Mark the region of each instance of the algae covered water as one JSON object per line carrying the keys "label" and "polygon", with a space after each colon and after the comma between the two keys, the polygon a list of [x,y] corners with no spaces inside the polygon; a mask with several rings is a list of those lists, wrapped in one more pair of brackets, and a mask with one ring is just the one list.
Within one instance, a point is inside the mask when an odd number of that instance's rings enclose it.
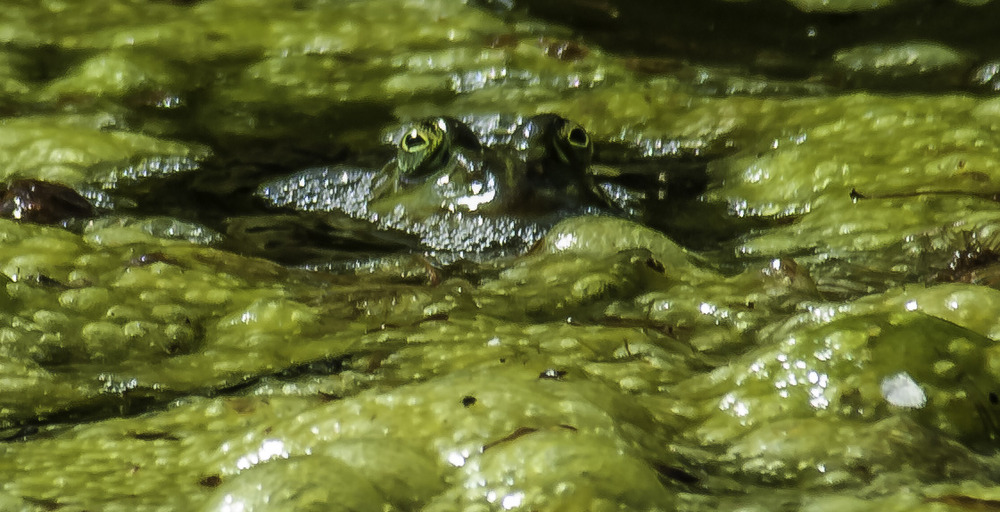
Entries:
{"label": "algae covered water", "polygon": [[[37,179],[71,186],[95,205],[96,215],[51,225],[0,219],[0,510],[983,510],[998,506],[1000,410],[1000,257],[1000,52],[994,26],[1000,6],[990,1],[772,0],[687,2],[383,0],[13,1],[0,11],[0,168],[5,180]],[[507,163],[519,129],[543,112],[580,124],[594,150],[586,172],[634,202],[631,215],[565,211],[525,247],[508,248],[509,224],[455,217],[446,203],[436,226],[459,238],[487,234],[506,251],[446,251],[427,243],[433,233],[316,205],[302,184],[294,203],[278,207],[261,188],[291,176],[378,176],[413,120],[448,115]]]}

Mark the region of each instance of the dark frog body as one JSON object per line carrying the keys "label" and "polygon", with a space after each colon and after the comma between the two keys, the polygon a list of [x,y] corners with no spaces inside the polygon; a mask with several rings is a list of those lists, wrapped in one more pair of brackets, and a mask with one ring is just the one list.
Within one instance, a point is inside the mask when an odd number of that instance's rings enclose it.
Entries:
{"label": "dark frog body", "polygon": [[593,156],[593,145],[587,132],[578,124],[554,114],[542,114],[529,119],[516,130],[510,144],[517,153],[520,161],[520,172],[515,184],[515,193],[520,204],[521,211],[537,213],[556,212],[570,212],[581,208],[594,207],[612,211],[616,209],[603,189],[598,188],[592,176],[587,172]]}
{"label": "dark frog body", "polygon": [[381,230],[400,232],[416,237],[423,249],[466,257],[521,252],[540,238],[551,225],[562,218],[583,214],[616,213],[616,209],[586,171],[594,149],[584,128],[557,115],[543,114],[523,122],[508,145],[486,148],[466,125],[456,119],[441,117],[426,119],[406,126],[399,136],[397,155],[381,169],[363,169],[342,166],[307,170],[262,186],[258,194],[273,204],[308,211],[336,211],[371,223]]}

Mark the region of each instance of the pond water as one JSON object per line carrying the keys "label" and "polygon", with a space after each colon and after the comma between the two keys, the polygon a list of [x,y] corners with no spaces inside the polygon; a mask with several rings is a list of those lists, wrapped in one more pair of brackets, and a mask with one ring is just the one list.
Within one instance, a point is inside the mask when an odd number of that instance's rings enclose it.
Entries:
{"label": "pond water", "polygon": [[[0,171],[11,189],[0,212],[23,211],[12,193],[37,179],[70,187],[46,197],[82,217],[47,223],[0,220],[0,510],[987,510],[1000,504],[1000,347],[1000,39],[995,30],[1000,4],[988,1],[851,0],[645,1],[583,0],[91,0],[12,0],[0,12]],[[446,171],[407,168],[406,154],[434,147],[435,136],[450,142]],[[94,205],[93,215],[68,195],[72,188]]]}

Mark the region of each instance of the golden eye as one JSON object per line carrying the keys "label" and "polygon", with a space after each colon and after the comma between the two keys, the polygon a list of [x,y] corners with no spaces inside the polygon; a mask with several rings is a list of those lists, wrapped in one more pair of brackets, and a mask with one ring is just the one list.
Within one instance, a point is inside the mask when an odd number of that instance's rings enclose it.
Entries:
{"label": "golden eye", "polygon": [[426,120],[416,124],[404,134],[399,143],[400,150],[410,153],[415,153],[423,151],[433,151],[442,145],[446,135],[445,130],[440,127],[434,120]]}
{"label": "golden eye", "polygon": [[409,178],[415,178],[428,175],[441,168],[450,156],[449,143],[446,132],[434,118],[416,123],[404,133],[399,142],[399,148],[396,161],[402,176]]}
{"label": "golden eye", "polygon": [[400,142],[400,149],[411,153],[427,149],[429,142],[426,136],[422,134],[418,128],[414,128],[404,135]]}

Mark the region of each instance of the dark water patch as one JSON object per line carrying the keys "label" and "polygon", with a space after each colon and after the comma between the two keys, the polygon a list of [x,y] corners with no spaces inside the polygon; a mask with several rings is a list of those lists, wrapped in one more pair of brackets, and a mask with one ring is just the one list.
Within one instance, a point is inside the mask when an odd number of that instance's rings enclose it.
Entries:
{"label": "dark water patch", "polygon": [[227,235],[222,247],[247,256],[262,257],[286,265],[310,267],[338,262],[356,261],[360,258],[386,257],[415,246],[417,241],[398,239],[392,235],[373,230],[370,224],[350,219],[336,213],[299,212],[284,209],[253,215],[232,215],[224,219],[223,232]]}
{"label": "dark water patch", "polygon": [[[298,147],[292,142],[284,144],[287,139],[228,138],[213,146],[214,153],[203,160],[190,164],[187,169],[160,172],[158,176],[144,176],[140,179],[119,180],[112,192],[121,204],[120,210],[139,215],[163,215],[205,224],[215,229],[223,228],[226,217],[264,213],[264,205],[253,197],[253,193],[262,181],[289,173],[298,168],[313,165],[318,162],[340,162],[349,154],[344,147],[333,144],[322,147]],[[125,170],[143,165],[145,160],[141,157],[128,161],[102,165],[109,168]]]}
{"label": "dark water patch", "polygon": [[[569,25],[587,41],[621,54],[719,66],[731,66],[778,80],[805,80],[828,84],[836,88],[907,92],[927,92],[957,90],[973,92],[990,92],[993,83],[974,76],[989,72],[978,68],[1000,57],[997,52],[999,38],[993,20],[1000,18],[1000,6],[994,2],[983,6],[964,6],[951,1],[901,2],[882,9],[851,13],[802,12],[784,0],[761,0],[750,2],[659,0],[635,1],[592,0],[511,0],[507,2],[485,2],[495,9],[509,3],[506,13],[522,13]],[[969,64],[940,73],[928,73],[919,77],[868,77],[832,69],[830,65],[835,52],[858,46],[878,43],[897,44],[907,41],[935,41],[971,56]]]}
{"label": "dark water patch", "polygon": [[[339,374],[351,363],[352,356],[339,356],[300,363],[290,363],[286,366],[270,372],[237,376],[230,382],[214,388],[191,391],[176,391],[157,386],[146,387],[138,385],[113,393],[101,394],[51,413],[33,418],[6,419],[0,427],[0,443],[15,443],[51,437],[76,425],[118,418],[128,418],[168,410],[175,400],[193,397],[237,397],[267,380],[290,382],[310,376],[325,376]],[[127,435],[132,438],[142,440],[178,440],[177,436],[165,431],[143,432],[131,431]]]}
{"label": "dark water patch", "polygon": [[29,420],[23,419],[17,421],[7,420],[4,427],[0,432],[0,443],[24,442],[36,439],[52,437],[62,431],[83,423],[90,423],[112,418],[133,417],[146,413],[166,410],[169,402],[187,395],[183,393],[170,393],[159,391],[155,395],[123,394],[116,397],[105,395],[86,402]]}
{"label": "dark water patch", "polygon": [[630,190],[641,191],[644,197],[637,206],[642,212],[637,220],[662,232],[683,246],[696,251],[714,251],[720,249],[721,265],[735,264],[735,254],[731,246],[748,232],[773,227],[784,221],[776,218],[741,216],[734,216],[726,204],[705,201],[702,197],[711,183],[707,168],[710,162],[726,154],[724,150],[714,150],[701,155],[684,154],[653,158],[639,158],[631,154],[635,148],[606,148],[599,148],[600,163],[615,167],[619,173],[612,181]]}

